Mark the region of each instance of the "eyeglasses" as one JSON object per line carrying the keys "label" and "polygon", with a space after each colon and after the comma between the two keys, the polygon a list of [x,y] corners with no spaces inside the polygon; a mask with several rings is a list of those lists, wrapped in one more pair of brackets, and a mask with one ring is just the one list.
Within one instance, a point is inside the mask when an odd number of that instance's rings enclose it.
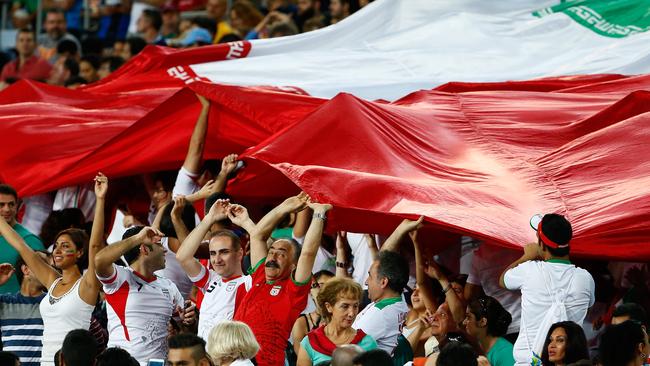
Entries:
{"label": "eyeglasses", "polygon": [[317,282],[315,281],[311,283],[311,289],[320,289],[321,285]]}

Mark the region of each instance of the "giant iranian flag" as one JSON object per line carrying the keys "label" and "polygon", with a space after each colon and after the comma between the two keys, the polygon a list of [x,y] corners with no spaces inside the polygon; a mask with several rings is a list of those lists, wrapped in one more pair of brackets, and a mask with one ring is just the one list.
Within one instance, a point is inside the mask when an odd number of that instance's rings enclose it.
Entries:
{"label": "giant iranian flag", "polygon": [[210,159],[231,152],[242,153],[249,166],[230,186],[236,197],[273,200],[302,188],[317,199],[336,205],[330,227],[387,233],[403,217],[427,216],[429,228],[468,234],[506,246],[518,246],[535,238],[527,219],[536,212],[557,212],[568,216],[575,228],[574,251],[580,255],[603,258],[650,259],[650,165],[645,157],[650,154],[650,127],[647,114],[650,65],[649,1],[455,1],[379,0],[337,25],[299,36],[181,50],[149,48],[108,79],[75,92],[23,81],[0,93],[1,136],[5,138],[0,178],[16,186],[26,196],[89,180],[98,169],[114,177],[181,166],[198,109],[194,91],[213,100],[206,154]]}

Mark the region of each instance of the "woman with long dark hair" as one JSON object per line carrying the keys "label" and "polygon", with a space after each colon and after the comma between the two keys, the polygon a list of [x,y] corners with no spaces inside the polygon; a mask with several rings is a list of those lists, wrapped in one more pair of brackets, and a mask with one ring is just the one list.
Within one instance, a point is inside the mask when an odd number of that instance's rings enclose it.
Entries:
{"label": "woman with long dark hair", "polygon": [[542,352],[541,358],[544,366],[563,366],[576,363],[583,360],[589,360],[589,354],[586,337],[581,326],[571,321],[555,322],[549,329]]}
{"label": "woman with long dark hair", "polygon": [[[53,366],[55,353],[61,348],[63,340],[69,331],[80,328],[89,329],[92,312],[97,302],[100,286],[94,272],[94,255],[104,246],[104,206],[107,187],[107,178],[100,172],[95,179],[96,208],[90,243],[86,233],[79,229],[67,229],[60,232],[56,237],[53,250],[54,268],[44,260],[6,223],[4,219],[0,219],[0,233],[18,252],[39,282],[48,288],[48,293],[41,302],[40,311],[44,326],[42,344],[41,365]],[[82,276],[82,271],[87,267],[88,270]]]}

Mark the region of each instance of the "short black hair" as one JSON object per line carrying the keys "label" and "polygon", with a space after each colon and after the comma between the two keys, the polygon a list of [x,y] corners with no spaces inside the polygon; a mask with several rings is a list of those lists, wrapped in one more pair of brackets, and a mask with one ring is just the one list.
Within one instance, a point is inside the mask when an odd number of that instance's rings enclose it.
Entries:
{"label": "short black hair", "polygon": [[496,337],[502,336],[507,333],[507,330],[512,320],[512,316],[495,298],[488,296],[484,296],[471,301],[468,307],[471,313],[479,320],[486,317],[487,323],[487,334]]}
{"label": "short black hair", "polygon": [[154,29],[158,31],[161,29],[162,25],[162,16],[160,11],[156,9],[147,9],[143,10],[142,15],[146,17],[149,21]]}
{"label": "short black hair", "polygon": [[[568,220],[563,215],[553,214],[547,214],[543,216],[541,224],[541,230],[547,238],[560,245],[568,245],[572,237],[572,227]],[[569,247],[555,248],[550,247],[542,241],[543,245],[553,256],[562,257],[569,254]]]}
{"label": "short black hair", "polygon": [[[205,213],[209,212],[212,206],[217,200],[222,199],[226,199],[233,203],[234,202],[231,196],[223,192],[215,192],[206,198],[204,205]],[[218,220],[218,224],[228,227],[233,223],[227,218],[224,219],[219,221]]]}
{"label": "short black hair", "polygon": [[0,365],[9,365],[13,366],[17,364],[19,361],[19,357],[13,353],[8,351],[0,351]]}
{"label": "short black hair", "polygon": [[80,76],[76,75],[77,76],[72,76],[65,80],[64,85],[66,87],[77,84],[87,84],[88,82],[87,80]]}
{"label": "short black hair", "polygon": [[45,11],[45,16],[43,19],[44,21],[47,15],[53,13],[51,14],[63,15],[65,20],[65,12],[60,8],[56,8],[50,8]]}
{"label": "short black hair", "polygon": [[208,159],[203,162],[202,169],[200,170],[209,172],[212,176],[216,177],[220,172],[221,170],[222,160],[218,159]]}
{"label": "short black hair", "polygon": [[18,196],[17,192],[12,186],[5,184],[0,184],[0,194],[11,195],[15,198],[16,201],[18,201]]}
{"label": "short black hair", "polygon": [[205,199],[205,204],[204,204],[206,214],[210,210],[212,206],[217,200],[221,199],[228,200],[232,203],[232,197],[229,195],[225,193],[221,192],[217,192],[213,193]]}
{"label": "short black hair", "polygon": [[295,35],[299,33],[298,28],[292,20],[288,22],[283,22],[275,24],[269,28],[269,37],[272,38],[288,36]]}
{"label": "short black hair", "polygon": [[637,322],[629,320],[617,325],[612,325],[606,328],[600,339],[599,355],[603,366],[614,366],[627,365],[635,359],[638,345],[645,343],[645,333],[641,325]]}
{"label": "short black hair", "polygon": [[110,72],[114,72],[115,71],[125,63],[125,61],[122,57],[116,56],[108,56],[103,58],[102,57],[100,65],[101,64],[108,63]]}
{"label": "short black hair", "polygon": [[129,352],[121,348],[116,347],[106,348],[102,353],[97,356],[95,366],[140,366],[139,362],[129,354]]}
{"label": "short black hair", "polygon": [[133,37],[129,37],[126,41],[129,45],[131,56],[134,56],[138,54],[147,46],[147,42],[143,38],[135,36],[131,36]]}
{"label": "short black hair", "polygon": [[87,329],[76,329],[69,332],[64,339],[61,349],[61,356],[67,366],[93,366],[98,352],[98,345],[94,336]]}
{"label": "short black hair", "polygon": [[565,343],[565,349],[564,364],[571,364],[584,359],[590,359],[586,337],[584,331],[581,326],[571,321],[563,321],[552,324],[547,334],[542,351],[541,359],[544,365],[549,365],[553,364],[549,361],[548,348],[550,341],[550,337],[553,331],[558,328],[562,328],[567,335]]}
{"label": "short black hair", "polygon": [[477,358],[478,356],[472,346],[466,343],[458,342],[448,342],[441,350],[436,363],[437,366],[455,366],[459,365],[468,366],[478,366]]}
{"label": "short black hair", "polygon": [[80,62],[87,62],[96,70],[100,69],[101,64],[101,60],[99,56],[94,54],[88,54],[80,58]]}
{"label": "short black hair", "polygon": [[[137,245],[129,250],[123,254],[124,258],[129,265],[136,261],[140,254],[140,245]],[[121,239],[124,240],[136,235],[145,228],[143,226],[135,226],[126,230]]]}
{"label": "short black hair", "polygon": [[617,306],[613,312],[611,317],[617,317],[628,316],[632,320],[640,322],[643,325],[647,327],[647,316],[646,312],[642,306],[636,303],[624,303],[624,304]]}
{"label": "short black hair", "polygon": [[[160,222],[160,231],[168,237],[177,238],[177,234],[173,224],[171,216],[171,212],[174,206],[173,202],[164,207],[163,210]],[[191,204],[187,203],[183,208],[181,216],[183,222],[188,230],[191,231],[195,228],[196,224],[196,220],[195,218],[196,212],[194,208]]]}
{"label": "short black hair", "polygon": [[372,349],[374,350],[367,351],[357,356],[353,360],[353,365],[372,366],[393,366],[393,362],[390,355],[385,351],[381,349]]}
{"label": "short black hair", "polygon": [[175,335],[168,339],[168,349],[180,349],[191,348],[193,349],[192,356],[197,364],[202,358],[206,357],[206,342],[200,337],[194,334],[190,333],[182,333]]}
{"label": "short black hair", "polygon": [[58,42],[56,49],[57,49],[57,53],[61,54],[64,53],[75,54],[79,52],[79,48],[75,42],[69,39],[62,39],[62,40]]}
{"label": "short black hair", "polygon": [[409,265],[405,258],[398,253],[390,251],[380,251],[377,258],[379,264],[377,267],[377,271],[379,278],[386,277],[388,280],[388,287],[399,294],[401,294],[408,282],[409,276]]}

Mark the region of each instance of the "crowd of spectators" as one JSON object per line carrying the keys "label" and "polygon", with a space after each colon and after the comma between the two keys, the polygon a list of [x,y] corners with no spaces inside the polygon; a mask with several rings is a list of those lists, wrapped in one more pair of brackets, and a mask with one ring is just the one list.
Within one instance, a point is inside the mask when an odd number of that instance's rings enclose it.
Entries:
{"label": "crowd of spectators", "polygon": [[327,232],[327,219],[333,205],[317,202],[303,191],[273,207],[251,201],[245,206],[226,193],[227,184],[245,167],[234,153],[219,161],[203,160],[211,102],[197,95],[202,107],[191,136],[185,160],[178,170],[112,180],[99,172],[92,182],[18,200],[15,188],[0,184],[0,358],[12,364],[40,365],[133,365],[166,360],[168,365],[452,365],[566,365],[647,366],[650,352],[646,314],[650,306],[648,264],[575,260],[571,255],[572,224],[559,214],[533,215],[529,227],[538,238],[518,252],[462,236],[443,251],[434,252],[422,218],[402,221],[388,238],[371,233]]}
{"label": "crowd of spectators", "polygon": [[[12,27],[17,31],[15,48],[1,50],[0,65],[0,90],[22,78],[73,88],[92,83],[108,75],[149,45],[156,45],[180,48],[197,47],[240,40],[281,37],[315,30],[340,21],[358,9],[368,4],[369,0],[129,0],[92,0],[88,2],[89,9],[83,9],[84,0],[42,0],[43,10],[42,34],[35,34],[37,15],[36,1],[24,1],[16,0],[11,10]],[[90,17],[88,22],[84,21],[86,10]]]}

